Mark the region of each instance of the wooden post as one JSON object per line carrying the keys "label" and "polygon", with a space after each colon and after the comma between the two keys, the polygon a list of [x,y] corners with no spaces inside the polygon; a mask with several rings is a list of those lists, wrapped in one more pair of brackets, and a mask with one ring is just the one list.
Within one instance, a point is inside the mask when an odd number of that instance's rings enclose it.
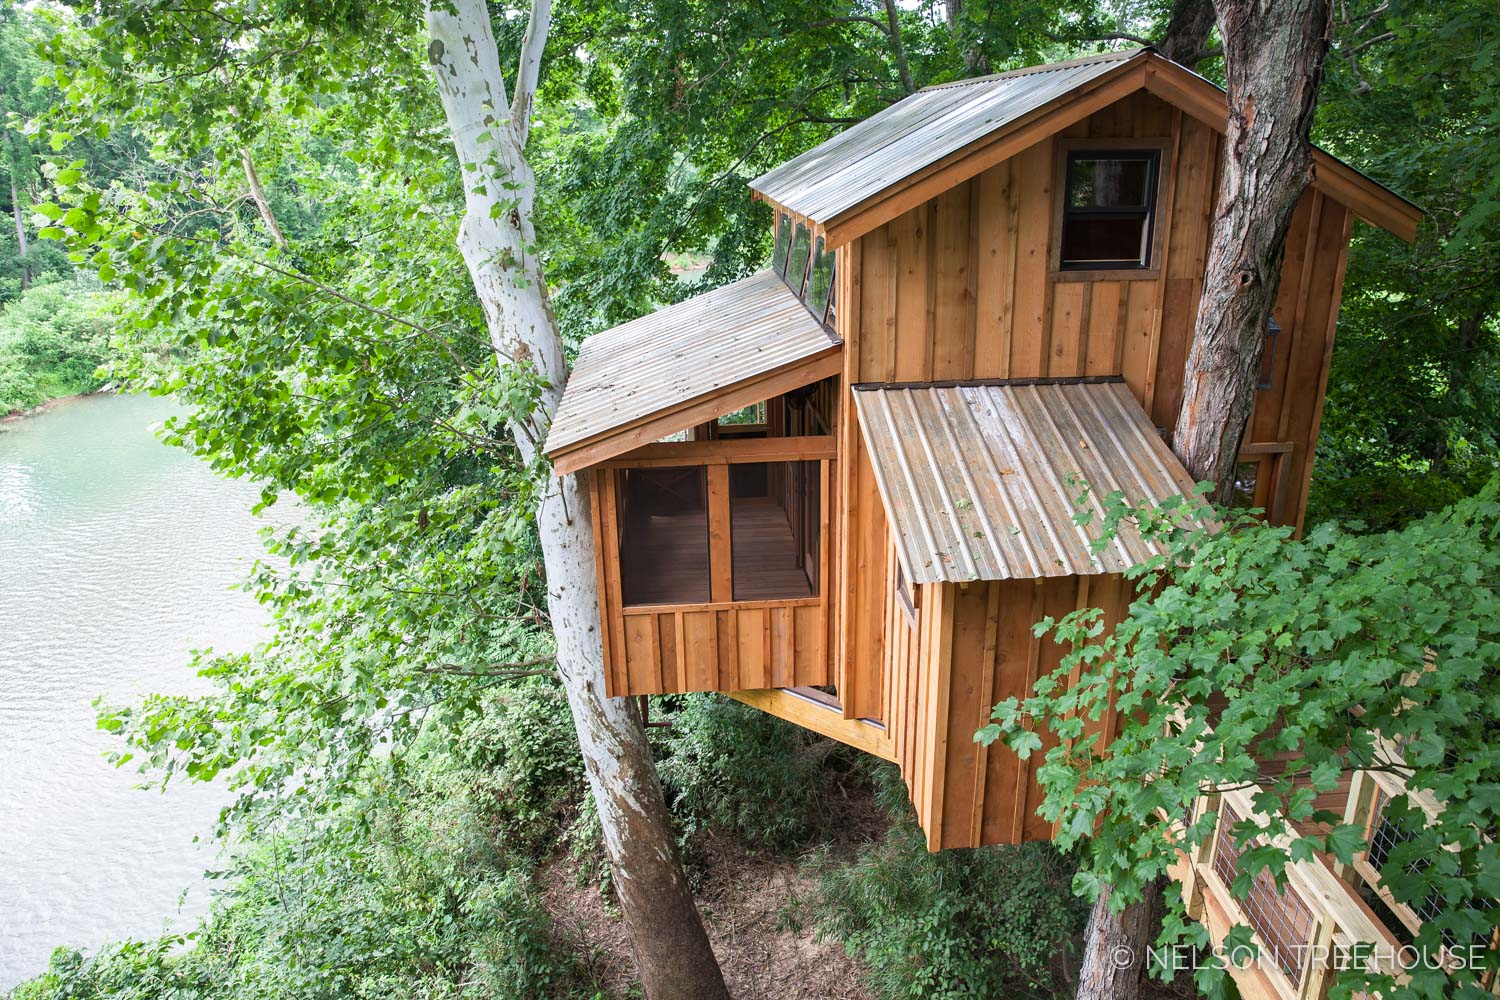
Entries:
{"label": "wooden post", "polygon": [[710,600],[715,603],[733,601],[732,544],[729,481],[729,465],[709,465],[706,470],[707,475],[710,585]]}

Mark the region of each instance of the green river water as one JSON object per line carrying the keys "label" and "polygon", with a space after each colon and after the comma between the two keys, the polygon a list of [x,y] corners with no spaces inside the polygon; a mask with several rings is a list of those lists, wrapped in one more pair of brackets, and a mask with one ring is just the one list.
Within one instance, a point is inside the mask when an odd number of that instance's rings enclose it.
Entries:
{"label": "green river water", "polygon": [[251,483],[219,479],[201,460],[157,442],[151,429],[174,410],[170,402],[154,398],[105,396],[70,401],[49,412],[0,426],[0,992],[44,969],[50,950],[59,945],[92,948],[112,939],[158,935],[166,924],[185,930],[207,901],[201,873],[215,862],[214,850],[193,840],[209,831],[225,793],[214,787],[172,786],[165,792],[137,790],[138,774],[112,767],[102,756],[119,742],[95,730],[92,700],[101,694],[118,703],[146,691],[190,691],[198,682],[187,666],[191,648],[246,649],[265,628],[265,615],[249,595],[233,589],[262,549],[256,531],[267,522],[248,513],[259,492]]}

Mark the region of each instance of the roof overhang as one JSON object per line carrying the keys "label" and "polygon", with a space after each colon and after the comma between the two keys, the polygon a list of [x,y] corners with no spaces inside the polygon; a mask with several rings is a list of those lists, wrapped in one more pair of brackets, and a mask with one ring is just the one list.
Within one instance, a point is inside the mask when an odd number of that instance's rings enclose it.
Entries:
{"label": "roof overhang", "polygon": [[1193,482],[1121,379],[1092,378],[855,387],[854,400],[895,546],[907,579],[915,584],[1120,573],[1166,550],[1125,523],[1108,543],[1098,548],[1108,495],[1117,491],[1135,505],[1192,495]]}
{"label": "roof overhang", "polygon": [[766,271],[657,311],[584,340],[544,446],[558,476],[598,464],[675,433],[840,372],[842,344],[819,323],[774,272]]}
{"label": "roof overhang", "polygon": [[[1145,89],[1221,133],[1227,129],[1226,94],[1219,86],[1146,48],[1127,54],[1119,53],[1047,67],[1034,67],[976,81],[959,81],[929,89],[920,93],[984,84],[984,80],[1007,81],[1043,70],[1092,65],[1099,67],[1072,86],[1043,91],[1033,107],[986,130],[981,129],[962,146],[905,174],[885,178],[856,204],[826,208],[813,203],[794,186],[777,186],[778,168],[749,182],[756,196],[804,220],[832,247],[844,245],[1133,93]],[[1422,214],[1420,208],[1322,150],[1314,148],[1314,186],[1351,209],[1360,218],[1411,243]],[[931,142],[926,134],[914,129],[896,140]],[[782,167],[816,155],[820,146]],[[877,116],[849,129],[850,133],[876,121]]]}
{"label": "roof overhang", "polygon": [[[1413,242],[1423,213],[1421,208],[1315,145],[1313,150],[1314,166],[1313,186],[1329,197],[1345,205],[1361,220],[1390,232],[1408,243]],[[1228,115],[1225,91],[1199,75],[1153,52],[1146,68],[1145,89],[1223,134],[1227,130]]]}

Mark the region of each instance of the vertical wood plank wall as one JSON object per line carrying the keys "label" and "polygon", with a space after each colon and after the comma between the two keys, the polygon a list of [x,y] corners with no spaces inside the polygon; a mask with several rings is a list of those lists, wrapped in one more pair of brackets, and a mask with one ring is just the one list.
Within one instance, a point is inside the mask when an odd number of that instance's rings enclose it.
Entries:
{"label": "vertical wood plank wall", "polygon": [[[845,342],[842,392],[857,383],[1121,374],[1155,423],[1168,434],[1175,423],[1212,225],[1221,135],[1150,94],[1134,94],[1066,130],[1057,139],[1165,139],[1158,209],[1166,214],[1156,268],[1136,278],[1093,280],[1051,273],[1057,141],[1042,142],[858,239],[839,252],[838,329]],[[1026,797],[1038,794],[1032,775],[1001,747],[982,752],[971,743],[992,704],[1056,660],[1058,648],[1032,648],[1028,628],[1043,614],[1063,614],[1085,599],[1127,602],[1117,577],[922,587],[916,629],[894,600],[896,565],[886,520],[853,407],[840,406],[839,600],[834,670],[847,715],[884,720],[934,848],[1047,837]],[[1245,444],[1278,444],[1278,492],[1288,499],[1280,520],[1299,525],[1306,504],[1352,220],[1349,209],[1310,188],[1299,204],[1292,224],[1275,316],[1279,325],[1271,389],[1259,391]],[[953,672],[938,668],[951,654]]]}
{"label": "vertical wood plank wall", "polygon": [[[923,586],[915,628],[894,600],[887,603],[884,617],[892,632],[886,721],[897,759],[931,850],[1050,839],[1053,826],[1035,814],[1043,795],[1036,778],[1044,753],[1056,743],[1045,731],[1043,748],[1025,762],[1000,743],[985,748],[973,742],[973,734],[988,722],[992,705],[1010,696],[1025,697],[1034,681],[1058,668],[1066,648],[1046,638],[1032,635],[1032,625],[1047,614],[1057,618],[1080,606],[1100,606],[1108,626],[1122,619],[1134,594],[1130,583],[1121,574]],[[1085,737],[1116,731],[1116,717],[1113,710],[1086,724]]]}

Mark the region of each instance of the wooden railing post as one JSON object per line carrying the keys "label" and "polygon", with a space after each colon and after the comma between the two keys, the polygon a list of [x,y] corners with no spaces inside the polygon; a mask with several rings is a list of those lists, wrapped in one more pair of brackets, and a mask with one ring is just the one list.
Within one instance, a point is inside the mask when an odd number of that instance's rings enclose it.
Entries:
{"label": "wooden railing post", "polygon": [[1304,957],[1301,982],[1298,995],[1300,1000],[1324,1000],[1334,979],[1332,949],[1336,927],[1334,921],[1325,913],[1314,925],[1307,941],[1308,952]]}

